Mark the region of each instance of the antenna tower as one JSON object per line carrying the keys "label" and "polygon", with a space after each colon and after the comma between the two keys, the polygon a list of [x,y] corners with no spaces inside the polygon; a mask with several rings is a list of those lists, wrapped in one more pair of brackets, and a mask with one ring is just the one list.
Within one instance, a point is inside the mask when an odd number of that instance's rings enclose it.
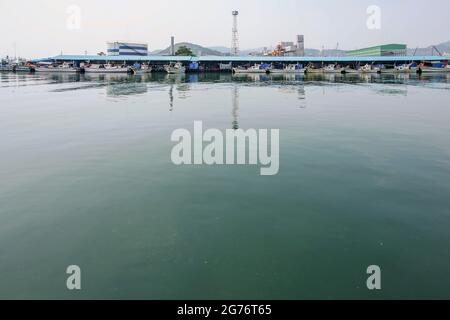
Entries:
{"label": "antenna tower", "polygon": [[232,39],[231,54],[233,56],[238,56],[239,54],[239,38],[238,29],[237,20],[239,13],[238,11],[234,11],[232,12],[233,20]]}

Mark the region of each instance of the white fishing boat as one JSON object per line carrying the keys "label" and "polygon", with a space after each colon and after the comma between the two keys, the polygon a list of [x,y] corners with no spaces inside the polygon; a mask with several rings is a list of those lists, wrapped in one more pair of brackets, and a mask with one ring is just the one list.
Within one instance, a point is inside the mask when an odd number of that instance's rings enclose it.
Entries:
{"label": "white fishing boat", "polygon": [[317,68],[313,65],[311,64],[306,67],[305,73],[310,74],[314,74],[323,73],[323,69],[321,68]]}
{"label": "white fishing boat", "polygon": [[406,73],[415,72],[415,70],[412,70],[411,67],[412,63],[406,64],[407,63],[399,65],[394,66],[393,72],[396,73]]}
{"label": "white fishing boat", "polygon": [[153,68],[148,64],[135,64],[132,68],[133,73],[136,74],[147,74],[152,72]]}
{"label": "white fishing boat", "polygon": [[167,73],[172,74],[178,74],[185,73],[186,71],[186,67],[180,62],[173,63],[173,62],[168,65],[164,66],[164,69]]}
{"label": "white fishing boat", "polygon": [[241,67],[233,68],[233,72],[236,74],[247,73],[257,73],[262,74],[269,73],[273,70],[272,69],[270,65],[259,64],[255,64],[255,65],[248,68]]}
{"label": "white fishing boat", "polygon": [[86,73],[127,73],[131,71],[131,70],[132,69],[125,65],[102,64],[101,64],[91,64],[89,65],[84,67],[85,74]]}
{"label": "white fishing boat", "polygon": [[73,66],[72,64],[64,62],[63,64],[44,63],[40,63],[33,69],[37,72],[55,72],[72,73],[76,73],[80,71],[80,69]]}
{"label": "white fishing boat", "polygon": [[10,66],[11,65],[13,70],[11,71],[18,73],[22,72],[26,72],[28,73],[34,71],[34,67],[31,66],[33,65],[26,60],[21,58],[17,58],[12,62],[10,62]]}
{"label": "white fishing boat", "polygon": [[359,74],[359,71],[360,70],[349,67],[345,67],[342,72],[342,73],[349,74]]}
{"label": "white fishing boat", "polygon": [[14,65],[9,57],[5,58],[7,59],[1,59],[0,64],[0,71],[3,72],[12,72],[14,69]]}
{"label": "white fishing boat", "polygon": [[13,71],[17,73],[24,72],[33,72],[34,70],[34,68],[27,64],[18,64],[13,66]]}
{"label": "white fishing boat", "polygon": [[422,73],[437,73],[450,72],[450,65],[448,64],[444,64],[440,62],[434,62],[432,63],[423,63],[418,66],[417,72]]}
{"label": "white fishing boat", "polygon": [[13,70],[13,66],[11,65],[4,64],[6,65],[0,65],[0,71],[3,72],[12,72]]}
{"label": "white fishing boat", "polygon": [[324,73],[343,73],[344,69],[334,64],[328,64],[330,65],[326,66],[323,68],[322,69]]}
{"label": "white fishing boat", "polygon": [[420,73],[437,73],[450,72],[450,68],[445,68],[447,67],[442,68],[426,67],[422,68],[421,68],[417,71]]}
{"label": "white fishing boat", "polygon": [[306,70],[301,64],[291,64],[289,65],[288,65],[282,69],[270,69],[270,73],[275,74],[283,74],[290,73],[301,74],[305,73],[305,69]]}
{"label": "white fishing boat", "polygon": [[359,68],[359,72],[364,73],[379,73],[381,72],[381,68],[377,67],[375,67],[372,65],[367,64]]}
{"label": "white fishing boat", "polygon": [[228,63],[220,63],[219,66],[219,70],[222,71],[232,71],[233,67],[232,66],[232,62]]}

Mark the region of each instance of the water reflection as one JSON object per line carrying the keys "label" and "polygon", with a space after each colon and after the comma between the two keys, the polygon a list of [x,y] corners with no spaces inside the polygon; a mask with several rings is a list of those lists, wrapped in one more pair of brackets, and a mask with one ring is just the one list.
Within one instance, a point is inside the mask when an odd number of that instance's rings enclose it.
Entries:
{"label": "water reflection", "polygon": [[[359,85],[372,84],[394,85],[396,88],[372,86],[374,90],[383,94],[387,92],[404,95],[409,86],[423,86],[441,89],[450,89],[450,74],[371,74],[280,74],[275,75],[257,74],[241,74],[235,75],[224,73],[210,73],[170,75],[159,73],[137,75],[119,74],[81,74],[47,73],[26,74],[0,73],[0,87],[13,87],[54,84],[64,84],[64,86],[49,90],[56,92],[105,87],[107,96],[127,96],[137,94],[143,94],[160,86],[171,86],[171,94],[173,98],[175,88],[181,99],[187,98],[192,84],[199,83],[230,83],[238,85],[254,86],[280,86],[288,92],[297,91],[300,100],[305,100],[305,86],[321,86],[345,84]],[[171,110],[173,107],[173,101],[171,97]],[[295,86],[294,90],[289,86]]]}
{"label": "water reflection", "polygon": [[169,90],[169,111],[172,112],[174,108],[174,94],[173,96],[174,85],[172,85],[174,84],[170,85]]}
{"label": "water reflection", "polygon": [[137,95],[143,95],[153,91],[168,92],[168,103],[170,112],[175,110],[177,100],[189,98],[190,90],[207,90],[213,86],[198,86],[194,84],[225,84],[220,88],[229,90],[231,84],[230,96],[231,124],[232,129],[239,129],[240,87],[251,86],[260,87],[269,86],[284,94],[296,97],[299,102],[299,108],[307,108],[307,87],[320,87],[324,95],[329,94],[330,90],[349,90],[350,86],[362,86],[379,95],[406,96],[411,87],[417,86],[443,90],[449,90],[450,74],[426,74],[422,75],[412,74],[271,74],[241,74],[235,75],[224,73],[174,74],[157,73],[135,75],[121,74],[84,74],[44,73],[28,74],[0,73],[0,88],[35,86],[41,86],[42,90],[53,92],[67,92],[79,90],[98,89],[103,89],[107,97],[115,99]]}
{"label": "water reflection", "polygon": [[236,83],[233,87],[232,96],[232,116],[233,120],[232,124],[232,128],[235,130],[239,129],[238,113],[239,109],[239,88],[237,84]]}

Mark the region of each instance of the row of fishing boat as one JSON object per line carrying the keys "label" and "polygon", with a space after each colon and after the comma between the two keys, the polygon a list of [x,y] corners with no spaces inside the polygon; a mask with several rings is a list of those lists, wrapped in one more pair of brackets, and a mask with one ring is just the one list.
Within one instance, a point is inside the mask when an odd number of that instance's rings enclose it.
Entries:
{"label": "row of fishing boat", "polygon": [[383,65],[365,64],[367,65],[356,67],[348,66],[344,67],[337,64],[331,64],[321,67],[316,67],[315,65],[311,64],[305,67],[300,64],[290,64],[281,68],[276,68],[271,64],[256,64],[247,68],[241,67],[233,68],[233,72],[236,74],[247,74],[251,73],[268,74],[303,73],[309,73],[313,74],[318,73],[354,74],[365,73],[431,73],[450,72],[450,64],[446,64],[438,62],[434,63],[424,63],[418,64],[414,63],[394,65],[393,68],[388,68]]}
{"label": "row of fishing boat", "polygon": [[[450,64],[439,62],[424,62],[420,64],[413,63],[405,64],[400,64],[388,67],[384,65],[366,64],[362,66],[344,66],[337,64],[330,64],[320,67],[310,64],[305,67],[301,64],[289,64],[282,67],[275,67],[271,64],[258,64],[248,67],[239,66],[231,70],[236,74],[300,74],[309,73],[313,74],[320,73],[342,74],[371,73],[433,73],[450,72]],[[143,74],[150,73],[154,70],[149,63],[136,63],[132,66],[109,63],[101,64],[81,63],[79,66],[68,62],[60,63],[42,62],[37,64],[24,63],[8,64],[0,64],[0,71],[19,72],[38,72],[79,73],[126,73]],[[186,67],[180,62],[172,62],[162,68],[164,71],[170,74],[181,74],[186,72]]]}
{"label": "row of fishing boat", "polygon": [[[146,63],[142,64],[137,63],[132,66],[108,63],[102,64],[81,64],[79,67],[72,63],[65,62],[61,64],[42,62],[37,64],[25,64],[21,65],[15,64],[0,64],[0,71],[15,72],[25,72],[66,73],[122,73],[143,74],[150,73],[154,70],[151,65]],[[170,74],[178,74],[186,72],[186,68],[181,62],[174,62],[164,66],[163,70]]]}

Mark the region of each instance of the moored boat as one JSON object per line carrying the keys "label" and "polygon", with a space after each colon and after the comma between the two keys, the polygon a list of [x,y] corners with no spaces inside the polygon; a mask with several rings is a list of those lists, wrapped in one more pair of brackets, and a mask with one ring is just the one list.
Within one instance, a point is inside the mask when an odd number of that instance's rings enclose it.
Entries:
{"label": "moored boat", "polygon": [[14,70],[14,66],[11,59],[8,57],[4,58],[6,59],[1,59],[0,64],[0,71],[3,72],[12,72]]}
{"label": "moored boat", "polygon": [[381,68],[373,66],[374,65],[371,65],[367,64],[359,68],[359,72],[364,73],[379,73],[381,72]]}
{"label": "moored boat", "polygon": [[37,72],[57,72],[70,73],[74,73],[81,72],[79,68],[73,66],[73,64],[68,63],[64,62],[63,64],[44,63],[40,63],[33,69]]}
{"label": "moored boat", "polygon": [[35,70],[32,66],[27,64],[23,65],[21,64],[19,64],[14,66],[13,71],[17,73],[18,72],[34,72]]}
{"label": "moored boat", "polygon": [[237,74],[242,73],[258,73],[262,74],[266,73],[270,73],[272,69],[271,65],[265,64],[256,64],[248,68],[241,67],[233,68],[233,72]]}
{"label": "moored boat", "polygon": [[418,66],[417,72],[420,73],[437,73],[450,72],[450,67],[449,63],[445,64],[441,62],[432,62],[430,63],[423,63]]}
{"label": "moored boat", "polygon": [[282,69],[270,69],[270,73],[275,74],[295,73],[300,74],[305,73],[305,69],[306,70],[301,64],[292,64],[288,65]]}
{"label": "moored boat", "polygon": [[344,68],[342,68],[334,64],[330,64],[321,69],[325,73],[342,73],[344,72]]}
{"label": "moored boat", "polygon": [[0,65],[0,71],[3,72],[11,72],[13,71],[13,67],[12,65],[8,65],[4,64],[6,65]]}
{"label": "moored boat", "polygon": [[144,74],[151,73],[153,69],[150,64],[143,64],[135,63],[137,64],[133,65],[132,70],[134,74]]}
{"label": "moored boat", "polygon": [[342,73],[347,74],[359,74],[359,70],[357,69],[355,69],[349,66],[350,67],[345,67],[342,72]]}
{"label": "moored boat", "polygon": [[316,68],[313,63],[312,65],[311,63],[309,64],[308,64],[305,70],[305,73],[310,74],[322,73],[323,71],[323,69],[321,68]]}
{"label": "moored boat", "polygon": [[128,66],[122,65],[122,66],[110,64],[91,64],[89,65],[84,67],[84,72],[87,73],[128,73],[132,70]]}
{"label": "moored boat", "polygon": [[404,64],[396,65],[395,64],[393,69],[382,69],[381,72],[384,73],[405,73],[416,72],[416,70],[412,68],[412,63],[408,64]]}
{"label": "moored boat", "polygon": [[167,73],[172,74],[176,74],[185,73],[186,71],[186,67],[180,62],[173,63],[173,62],[168,65],[164,66],[164,69]]}

